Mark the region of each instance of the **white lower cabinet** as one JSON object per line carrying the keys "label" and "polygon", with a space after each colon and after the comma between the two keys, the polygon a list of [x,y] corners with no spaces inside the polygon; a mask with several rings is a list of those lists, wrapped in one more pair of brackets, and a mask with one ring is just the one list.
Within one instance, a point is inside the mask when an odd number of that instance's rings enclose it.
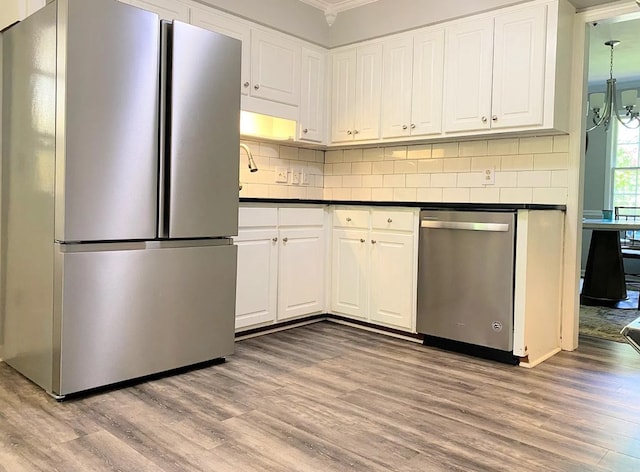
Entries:
{"label": "white lower cabinet", "polygon": [[336,208],[333,214],[332,247],[332,272],[331,309],[333,313],[408,331],[415,331],[417,272],[417,210],[381,209],[356,209]]}
{"label": "white lower cabinet", "polygon": [[234,240],[238,247],[236,302],[236,330],[240,331],[248,328],[265,326],[276,322],[324,312],[325,286],[325,230],[324,219],[325,211],[323,207],[310,208],[242,207],[239,212],[239,235]]}

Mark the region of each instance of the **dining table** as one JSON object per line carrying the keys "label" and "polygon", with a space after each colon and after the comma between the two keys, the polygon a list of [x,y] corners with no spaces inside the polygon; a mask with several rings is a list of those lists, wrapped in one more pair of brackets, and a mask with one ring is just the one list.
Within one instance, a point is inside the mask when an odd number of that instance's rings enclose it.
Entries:
{"label": "dining table", "polygon": [[584,305],[609,306],[614,306],[619,302],[627,299],[625,276],[620,238],[620,231],[636,230],[640,231],[640,221],[631,220],[601,219],[583,219],[582,227],[592,231],[581,294],[580,303]]}

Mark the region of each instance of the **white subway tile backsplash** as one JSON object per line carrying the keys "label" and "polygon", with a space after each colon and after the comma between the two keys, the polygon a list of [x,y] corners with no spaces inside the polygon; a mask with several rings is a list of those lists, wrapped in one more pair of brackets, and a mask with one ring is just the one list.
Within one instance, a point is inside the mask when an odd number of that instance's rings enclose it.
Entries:
{"label": "white subway tile backsplash", "polygon": [[342,176],[333,176],[327,175],[324,179],[324,187],[329,188],[338,188],[342,187]]}
{"label": "white subway tile backsplash", "polygon": [[444,163],[443,165],[443,159],[428,159],[424,160],[418,160],[418,173],[426,173],[430,174],[443,172]]}
{"label": "white subway tile backsplash", "polygon": [[408,146],[407,151],[407,159],[427,159],[431,157],[432,147],[431,145],[416,145],[412,146]]}
{"label": "white subway tile backsplash", "polygon": [[395,201],[412,202],[416,201],[417,195],[417,189],[413,188],[394,188],[393,199]]}
{"label": "white subway tile backsplash", "polygon": [[400,161],[394,161],[394,168],[393,172],[397,174],[409,174],[417,172],[417,161],[413,160],[406,160]]}
{"label": "white subway tile backsplash", "polygon": [[325,153],[325,163],[330,164],[344,162],[344,152],[341,150],[330,150]]}
{"label": "white subway tile backsplash", "polygon": [[388,174],[383,176],[383,187],[389,188],[390,187],[405,187],[406,183],[406,176],[398,174]]}
{"label": "white subway tile backsplash", "polygon": [[351,174],[351,168],[352,164],[350,163],[337,163],[333,164],[333,175],[347,175]]}
{"label": "white subway tile backsplash", "polygon": [[344,150],[344,162],[359,162],[363,160],[363,150],[361,149],[352,149],[348,150]]}
{"label": "white subway tile backsplash", "polygon": [[372,195],[372,200],[377,201],[393,201],[393,188],[374,188],[370,190]]}
{"label": "white subway tile backsplash", "polygon": [[307,198],[312,199],[318,200],[323,199],[324,193],[324,192],[322,188],[314,187],[311,187],[307,188]]}
{"label": "white subway tile backsplash", "polygon": [[354,200],[367,201],[371,201],[371,196],[372,192],[371,188],[353,188],[352,191],[352,199]]}
{"label": "white subway tile backsplash", "polygon": [[363,150],[363,161],[380,161],[384,160],[384,148],[378,148],[367,148]]}
{"label": "white subway tile backsplash", "polygon": [[492,187],[486,187],[484,188],[470,188],[470,202],[477,203],[500,203],[500,189]]}
{"label": "white subway tile backsplash", "polygon": [[[266,143],[259,143],[259,149],[257,154],[264,157],[275,158],[279,158],[280,154],[279,146],[274,144]],[[253,146],[249,146],[254,154],[255,154]]]}
{"label": "white subway tile backsplash", "polygon": [[441,158],[458,157],[458,142],[452,143],[441,143],[432,145],[432,158]]}
{"label": "white subway tile backsplash", "polygon": [[443,188],[417,188],[417,201],[424,202],[443,202]]}
{"label": "white subway tile backsplash", "polygon": [[305,187],[295,186],[292,186],[288,187],[288,198],[304,199],[307,198],[307,188]]}
{"label": "white subway tile backsplash", "polygon": [[488,152],[488,143],[485,139],[481,141],[471,141],[461,142],[459,145],[459,156],[463,157],[482,156],[486,156]]}
{"label": "white subway tile backsplash", "polygon": [[440,173],[431,175],[431,187],[451,188],[455,188],[457,185],[457,173]]}
{"label": "white subway tile backsplash", "polygon": [[556,171],[552,171],[551,176],[551,187],[568,187],[568,170],[560,170]]}
{"label": "white subway tile backsplash", "polygon": [[288,198],[288,188],[285,186],[272,185],[268,185],[268,197],[275,198]]}
{"label": "white subway tile backsplash", "polygon": [[346,188],[347,187],[355,188],[362,187],[362,183],[363,179],[362,175],[346,175],[342,177],[342,186]]}
{"label": "white subway tile backsplash", "polygon": [[461,157],[459,158],[447,158],[443,159],[443,172],[469,172],[471,167],[471,159],[467,157]]}
{"label": "white subway tile backsplash", "polygon": [[560,136],[554,136],[553,139],[553,152],[568,152],[569,150],[569,136],[567,135],[564,135]]}
{"label": "white subway tile backsplash", "polygon": [[507,155],[501,157],[501,161],[500,170],[507,171],[518,171],[533,170],[533,154],[527,154],[525,155]]}
{"label": "white subway tile backsplash", "polygon": [[384,150],[384,160],[390,160],[407,159],[407,146],[397,146],[395,147],[386,147]]}
{"label": "white subway tile backsplash", "polygon": [[299,149],[298,156],[298,160],[308,162],[315,162],[316,160],[316,151],[314,150],[307,149],[301,148],[303,149]]}
{"label": "white subway tile backsplash", "polygon": [[443,201],[448,202],[470,202],[470,188],[443,188]]}
{"label": "white subway tile backsplash", "polygon": [[495,187],[517,187],[518,183],[518,172],[506,172],[500,171],[495,173]]}
{"label": "white subway tile backsplash", "polygon": [[500,188],[500,203],[532,203],[532,188]]}
{"label": "white subway tile backsplash", "polygon": [[549,136],[545,136],[543,137],[534,137],[520,138],[519,147],[519,154],[530,154],[549,153],[553,151],[553,137]]}
{"label": "white subway tile backsplash", "polygon": [[324,167],[324,175],[334,175],[334,170],[333,172],[334,164],[325,164]]}
{"label": "white subway tile backsplash", "polygon": [[457,178],[457,187],[461,188],[464,187],[483,187],[483,172],[468,172],[466,173],[458,173]]}
{"label": "white subway tile backsplash", "polygon": [[557,153],[539,154],[533,155],[534,163],[534,170],[557,170],[568,169],[568,153],[562,152]]}
{"label": "white subway tile backsplash", "polygon": [[518,154],[519,150],[519,140],[516,138],[511,138],[507,139],[497,139],[488,141],[488,155],[493,156],[514,154]]}
{"label": "white subway tile backsplash", "polygon": [[470,171],[482,171],[489,168],[492,168],[496,170],[500,170],[501,164],[501,158],[498,156],[486,156],[482,157],[475,157],[471,158]]}
{"label": "white subway tile backsplash", "polygon": [[394,162],[390,161],[383,161],[381,162],[373,162],[372,169],[372,174],[389,174],[393,173],[394,169]]}
{"label": "white subway tile backsplash", "polygon": [[372,172],[372,163],[370,162],[354,162],[352,165],[352,173],[355,174],[364,175],[373,173]]}
{"label": "white subway tile backsplash", "polygon": [[551,183],[551,171],[525,171],[518,173],[518,187],[550,187]]}
{"label": "white subway tile backsplash", "polygon": [[334,188],[333,191],[333,199],[338,200],[351,200],[352,198],[352,190],[347,188]]}
{"label": "white subway tile backsplash", "polygon": [[362,185],[363,187],[367,187],[371,188],[378,187],[382,187],[383,185],[383,175],[365,175],[363,176]]}
{"label": "white subway tile backsplash", "polygon": [[294,160],[298,160],[299,156],[299,148],[290,146],[280,146],[280,158],[285,159]]}
{"label": "white subway tile backsplash", "polygon": [[406,176],[406,187],[420,188],[427,187],[431,185],[431,174],[410,174]]}

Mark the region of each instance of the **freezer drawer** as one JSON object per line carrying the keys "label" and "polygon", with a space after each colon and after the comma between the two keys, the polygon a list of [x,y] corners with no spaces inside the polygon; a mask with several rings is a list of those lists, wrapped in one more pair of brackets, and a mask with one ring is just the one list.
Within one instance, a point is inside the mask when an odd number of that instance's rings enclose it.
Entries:
{"label": "freezer drawer", "polygon": [[61,300],[57,300],[54,328],[54,339],[58,339],[59,365],[54,365],[53,394],[64,395],[222,357],[232,353],[234,344],[234,319],[237,249],[235,245],[150,248],[141,243],[141,248],[87,251],[84,247],[82,252],[57,252],[57,262],[61,283]]}
{"label": "freezer drawer", "polygon": [[420,221],[417,328],[420,333],[441,338],[504,351],[513,351],[513,301],[515,234],[515,213],[509,212],[455,211],[422,211]]}

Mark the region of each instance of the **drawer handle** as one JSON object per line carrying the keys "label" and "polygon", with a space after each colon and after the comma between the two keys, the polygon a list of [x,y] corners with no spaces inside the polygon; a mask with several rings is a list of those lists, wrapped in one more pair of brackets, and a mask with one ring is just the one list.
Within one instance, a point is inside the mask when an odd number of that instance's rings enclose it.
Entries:
{"label": "drawer handle", "polygon": [[372,245],[373,244],[376,244],[378,242],[375,240],[371,240]]}
{"label": "drawer handle", "polygon": [[243,86],[246,88],[248,88],[250,84],[249,82],[244,82]]}
{"label": "drawer handle", "polygon": [[260,86],[261,85],[257,84],[255,86],[254,84],[254,89],[257,90],[259,90]]}
{"label": "drawer handle", "polygon": [[405,125],[402,126],[402,129],[405,130],[409,127],[405,124]]}
{"label": "drawer handle", "polygon": [[347,222],[351,222],[353,220],[349,217],[347,217],[346,220]]}
{"label": "drawer handle", "polygon": [[366,242],[364,241],[366,240],[361,238],[360,241],[362,243]]}
{"label": "drawer handle", "polygon": [[283,238],[283,243],[287,243],[288,242],[288,238],[286,237]]}
{"label": "drawer handle", "polygon": [[394,221],[390,218],[388,218],[387,221],[387,223],[391,223]]}
{"label": "drawer handle", "polygon": [[272,238],[273,243],[274,242],[277,242],[279,240],[277,239],[279,238],[276,237]]}

